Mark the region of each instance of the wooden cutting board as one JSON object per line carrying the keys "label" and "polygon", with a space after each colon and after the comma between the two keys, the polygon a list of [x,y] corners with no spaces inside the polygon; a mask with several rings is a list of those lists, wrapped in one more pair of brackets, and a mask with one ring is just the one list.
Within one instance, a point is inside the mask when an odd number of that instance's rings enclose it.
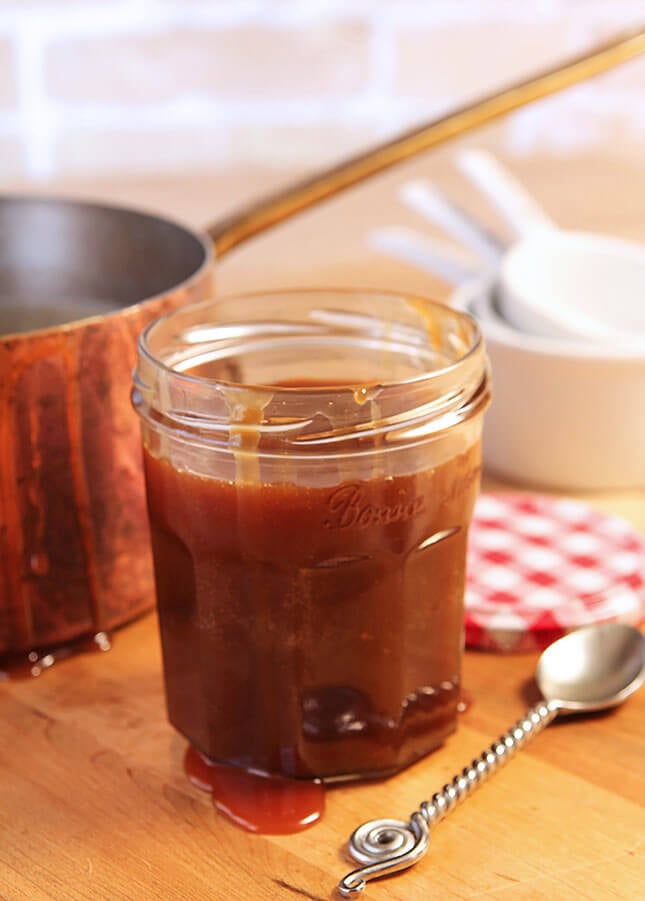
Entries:
{"label": "wooden cutting board", "polygon": [[[181,769],[185,744],[165,721],[155,616],[151,615],[118,633],[112,651],[77,657],[57,665],[40,679],[0,686],[0,897],[4,899],[227,899],[333,899],[337,880],[350,868],[342,849],[350,832],[363,820],[385,815],[403,819],[519,717],[534,694],[530,682],[535,660],[533,655],[503,657],[468,652],[463,680],[474,700],[455,735],[437,752],[391,780],[330,789],[324,821],[297,836],[251,836],[220,817],[206,796],[187,782]],[[422,901],[431,898],[596,899],[644,897],[645,782],[643,778],[645,690],[611,714],[554,723],[502,771],[436,828],[427,857],[410,871],[370,885],[365,898]]]}

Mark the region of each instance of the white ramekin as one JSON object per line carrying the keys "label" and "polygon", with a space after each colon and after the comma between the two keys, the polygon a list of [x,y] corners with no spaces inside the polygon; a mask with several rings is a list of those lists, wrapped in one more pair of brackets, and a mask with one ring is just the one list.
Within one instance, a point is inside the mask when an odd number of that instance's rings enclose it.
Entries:
{"label": "white ramekin", "polygon": [[561,489],[611,489],[645,487],[645,353],[635,348],[613,348],[567,340],[523,334],[506,323],[496,310],[493,282],[483,279],[457,289],[450,302],[473,314],[481,323],[485,337],[493,376],[493,401],[485,418],[484,433],[484,459],[487,469],[509,479],[530,485]]}

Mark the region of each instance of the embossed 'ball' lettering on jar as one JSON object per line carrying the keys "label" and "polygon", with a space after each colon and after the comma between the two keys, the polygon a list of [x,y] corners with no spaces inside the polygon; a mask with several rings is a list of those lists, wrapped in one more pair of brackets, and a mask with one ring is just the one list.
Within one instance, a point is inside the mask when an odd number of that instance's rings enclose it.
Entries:
{"label": "embossed 'ball' lettering on jar", "polygon": [[455,727],[459,697],[467,532],[479,483],[481,419],[489,400],[489,379],[482,339],[476,323],[464,314],[422,298],[368,291],[306,290],[218,299],[178,310],[150,325],[141,337],[133,397],[141,422],[168,712],[171,723],[210,759],[290,777],[359,778],[393,773],[437,747]]}

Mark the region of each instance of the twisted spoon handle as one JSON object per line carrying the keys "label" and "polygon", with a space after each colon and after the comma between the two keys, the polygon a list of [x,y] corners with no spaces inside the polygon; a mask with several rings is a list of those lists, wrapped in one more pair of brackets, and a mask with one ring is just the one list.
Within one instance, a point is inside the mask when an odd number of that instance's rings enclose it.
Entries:
{"label": "twisted spoon handle", "polygon": [[364,865],[348,874],[340,881],[338,889],[343,898],[353,898],[364,890],[368,880],[410,867],[424,855],[429,843],[429,828],[435,825],[509,760],[533,737],[543,730],[556,716],[559,708],[555,703],[543,701],[531,709],[513,726],[441,790],[433,795],[431,800],[423,802],[407,823],[390,819],[377,819],[360,825],[350,837],[349,848],[352,858]]}

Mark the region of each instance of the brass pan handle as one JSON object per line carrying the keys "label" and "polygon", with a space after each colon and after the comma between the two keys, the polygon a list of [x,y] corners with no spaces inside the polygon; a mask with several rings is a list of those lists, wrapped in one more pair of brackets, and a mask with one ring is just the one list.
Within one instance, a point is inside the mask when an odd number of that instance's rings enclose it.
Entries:
{"label": "brass pan handle", "polygon": [[210,226],[207,231],[214,243],[216,258],[220,258],[241,243],[304,210],[402,161],[474,129],[525,105],[603,72],[645,52],[645,30],[641,28],[618,37],[564,63],[458,109],[415,129],[406,132],[361,154],[352,157],[269,197],[256,201]]}

